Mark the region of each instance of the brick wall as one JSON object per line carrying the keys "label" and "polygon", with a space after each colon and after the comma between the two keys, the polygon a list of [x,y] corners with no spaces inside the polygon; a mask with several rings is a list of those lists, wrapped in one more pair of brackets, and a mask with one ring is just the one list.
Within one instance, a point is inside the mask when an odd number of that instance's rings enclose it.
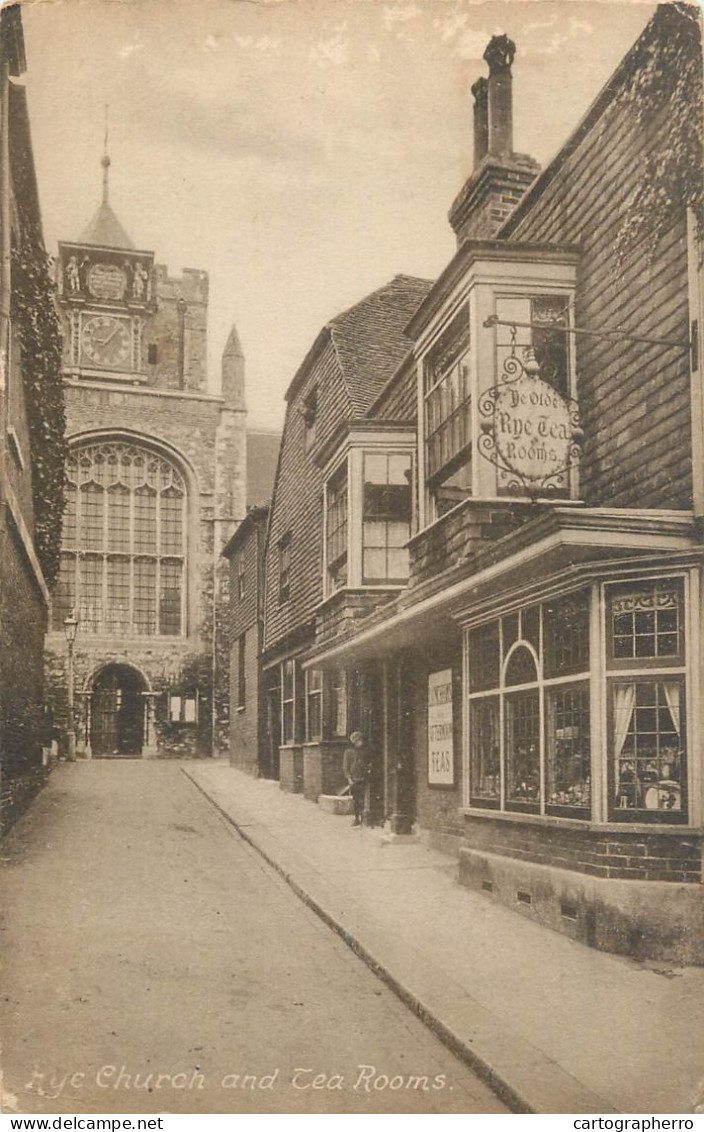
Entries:
{"label": "brick wall", "polygon": [[465,843],[470,848],[499,854],[505,857],[579,871],[591,876],[618,879],[684,882],[700,882],[702,873],[702,835],[652,833],[625,829],[614,831],[579,829],[543,824],[539,826],[522,822],[466,816]]}
{"label": "brick wall", "polygon": [[357,626],[357,622],[366,617],[392,599],[398,591],[391,589],[387,591],[352,591],[344,590],[333,596],[320,611],[316,618],[316,644],[321,644],[353,634]]}
{"label": "brick wall", "polygon": [[454,508],[430,527],[420,532],[411,545],[410,562],[410,583],[411,587],[436,576],[453,565],[459,565],[470,555],[488,543],[494,542],[522,526],[530,514],[530,504],[511,504],[483,503],[479,500],[467,500],[463,505]]}
{"label": "brick wall", "polygon": [[[461,803],[462,711],[461,671],[462,667],[461,634],[456,632],[454,641],[448,641],[444,647],[429,647],[416,656],[414,682],[416,690],[415,706],[416,800],[416,817],[420,827],[442,837],[459,838],[464,832],[462,816],[459,810]],[[455,785],[451,787],[428,785],[428,677],[431,672],[439,671],[450,667],[453,672],[453,713]]]}
{"label": "brick wall", "polygon": [[0,611],[2,634],[0,657],[0,831],[4,831],[20,814],[45,779],[42,763],[42,746],[47,744],[48,736],[43,708],[43,648],[46,625],[46,608],[14,528],[4,508],[0,514]]}
{"label": "brick wall", "polygon": [[234,766],[256,776],[259,769],[259,746],[261,723],[261,708],[259,678],[259,627],[255,624],[244,632],[245,644],[245,707],[239,707],[239,638],[233,639],[230,657],[230,762]]}
{"label": "brick wall", "polygon": [[450,209],[449,220],[457,236],[458,246],[466,239],[492,238],[513,210],[539,172],[539,166],[529,157],[514,154],[503,158],[500,165],[489,159],[485,160],[476,172],[468,180]]}

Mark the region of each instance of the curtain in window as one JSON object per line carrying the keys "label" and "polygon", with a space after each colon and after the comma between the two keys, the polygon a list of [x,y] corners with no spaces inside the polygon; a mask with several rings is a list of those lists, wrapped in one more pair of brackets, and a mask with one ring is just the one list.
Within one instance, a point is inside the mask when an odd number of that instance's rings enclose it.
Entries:
{"label": "curtain in window", "polygon": [[679,738],[681,736],[680,703],[680,695],[681,691],[679,683],[675,681],[663,681],[662,686],[669,711],[672,718],[673,724]]}
{"label": "curtain in window", "polygon": [[615,757],[619,756],[623,748],[631,721],[635,704],[635,684],[621,684],[614,687],[614,737]]}

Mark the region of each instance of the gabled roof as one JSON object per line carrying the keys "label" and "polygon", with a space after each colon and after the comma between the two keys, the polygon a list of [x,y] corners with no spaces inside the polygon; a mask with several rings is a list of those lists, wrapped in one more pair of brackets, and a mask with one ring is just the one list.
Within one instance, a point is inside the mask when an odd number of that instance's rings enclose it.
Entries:
{"label": "gabled roof", "polygon": [[432,287],[432,281],[404,275],[397,275],[388,283],[333,319],[327,324],[349,394],[354,416],[362,415],[405,357],[413,344],[404,331],[409,321]]}
{"label": "gabled roof", "polygon": [[107,202],[103,202],[99,207],[88,225],[80,237],[79,243],[104,247],[133,250],[135,246],[110,206]]}
{"label": "gabled roof", "polygon": [[257,507],[269,503],[273,493],[279,450],[281,442],[281,432],[252,429],[248,428],[246,433],[247,453],[247,465],[246,498],[248,507]]}
{"label": "gabled roof", "polygon": [[310,371],[317,358],[328,343],[332,344],[349,397],[353,416],[362,416],[411,348],[413,342],[404,334],[405,327],[433,285],[432,281],[398,274],[388,283],[332,319],[323,326],[291,382],[285,398],[290,402]]}
{"label": "gabled roof", "polygon": [[221,553],[224,557],[231,559],[236,551],[249,533],[258,525],[264,527],[268,519],[269,511],[268,505],[255,505],[248,508],[246,515],[225,545]]}

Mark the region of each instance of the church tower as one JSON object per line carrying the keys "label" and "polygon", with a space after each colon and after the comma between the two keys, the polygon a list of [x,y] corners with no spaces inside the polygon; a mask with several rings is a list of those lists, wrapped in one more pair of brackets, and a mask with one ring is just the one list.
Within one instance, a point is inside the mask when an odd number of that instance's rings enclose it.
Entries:
{"label": "church tower", "polygon": [[106,147],[102,162],[102,197],[97,211],[79,239],[59,242],[57,262],[57,296],[64,337],[63,367],[69,447],[60,580],[53,598],[53,625],[48,638],[47,669],[54,696],[54,716],[60,730],[67,714],[64,620],[74,610],[78,620],[75,654],[76,719],[79,757],[153,756],[212,752],[227,729],[227,701],[216,689],[227,683],[218,671],[218,638],[227,596],[219,582],[221,549],[245,514],[246,417],[244,399],[244,358],[234,327],[223,357],[221,393],[209,391],[207,365],[208,276],[205,271],[187,268],[177,277],[155,261],[154,251],[137,249],[110,205],[110,160]]}

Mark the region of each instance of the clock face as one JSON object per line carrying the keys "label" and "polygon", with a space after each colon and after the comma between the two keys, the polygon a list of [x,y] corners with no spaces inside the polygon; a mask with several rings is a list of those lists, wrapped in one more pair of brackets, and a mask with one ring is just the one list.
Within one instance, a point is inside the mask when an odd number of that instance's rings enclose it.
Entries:
{"label": "clock face", "polygon": [[86,361],[99,367],[114,368],[123,368],[130,359],[131,349],[130,321],[107,315],[97,315],[85,319],[82,326],[81,337],[82,353]]}

